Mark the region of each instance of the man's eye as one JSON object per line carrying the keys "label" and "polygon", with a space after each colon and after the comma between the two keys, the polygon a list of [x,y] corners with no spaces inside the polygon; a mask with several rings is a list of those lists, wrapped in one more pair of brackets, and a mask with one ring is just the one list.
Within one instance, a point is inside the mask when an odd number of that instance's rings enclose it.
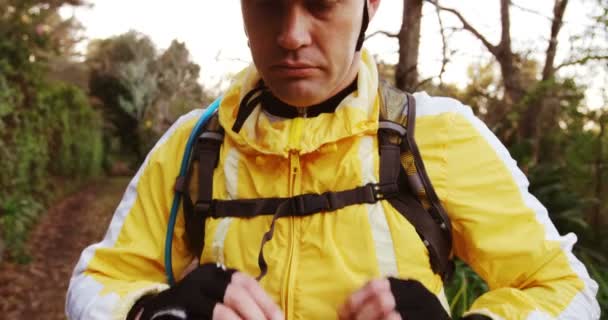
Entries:
{"label": "man's eye", "polygon": [[278,6],[277,7],[281,5],[282,1],[274,0],[253,0],[252,2],[254,5],[266,7],[274,6]]}

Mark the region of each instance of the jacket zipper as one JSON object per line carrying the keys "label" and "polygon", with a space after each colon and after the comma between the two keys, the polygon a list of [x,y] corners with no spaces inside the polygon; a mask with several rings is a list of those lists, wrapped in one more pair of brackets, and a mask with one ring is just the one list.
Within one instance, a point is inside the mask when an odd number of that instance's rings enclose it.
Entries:
{"label": "jacket zipper", "polygon": [[[293,123],[290,130],[289,143],[289,171],[289,197],[301,194],[301,170],[300,157],[299,153],[303,127],[306,116],[306,109],[300,107],[299,112],[299,117],[293,119]],[[293,316],[293,297],[290,293],[295,277],[294,273],[297,266],[296,252],[297,248],[296,230],[298,221],[293,217],[289,217],[289,245],[288,243],[289,252],[288,261],[283,286],[283,307],[285,315],[285,319],[291,319]]]}

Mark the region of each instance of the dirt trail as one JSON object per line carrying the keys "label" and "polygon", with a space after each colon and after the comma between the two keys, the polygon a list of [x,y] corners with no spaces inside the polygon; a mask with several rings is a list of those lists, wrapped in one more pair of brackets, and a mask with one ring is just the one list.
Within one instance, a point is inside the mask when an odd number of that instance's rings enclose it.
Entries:
{"label": "dirt trail", "polygon": [[26,265],[7,263],[0,264],[0,319],[65,319],[64,310],[65,296],[70,276],[82,250],[91,243],[100,241],[104,235],[114,210],[120,200],[128,182],[126,178],[112,178],[84,187],[78,192],[65,198],[52,207],[43,215],[31,234],[28,245],[32,261]]}

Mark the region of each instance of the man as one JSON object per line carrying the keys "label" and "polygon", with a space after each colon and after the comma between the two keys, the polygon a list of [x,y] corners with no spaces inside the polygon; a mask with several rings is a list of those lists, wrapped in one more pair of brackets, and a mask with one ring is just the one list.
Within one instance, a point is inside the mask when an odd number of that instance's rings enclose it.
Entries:
{"label": "man", "polygon": [[[74,272],[67,298],[67,315],[73,319],[373,319],[449,319],[441,276],[432,270],[427,249],[413,227],[388,201],[351,205],[338,210],[299,217],[256,216],[207,218],[204,224],[204,248],[193,269],[185,271],[192,258],[185,241],[186,225],[180,214],[173,239],[174,272],[182,275],[175,286],[168,288],[164,274],[163,249],[175,179],[187,139],[201,112],[193,112],[181,118],[158,142],[130,184],[116,212],[104,240],[85,250]],[[364,31],[380,4],[380,0],[241,0],[242,12],[254,64],[236,76],[221,102],[218,119],[225,131],[218,163],[213,173],[213,198],[222,200],[284,197],[347,190],[379,181],[377,132],[379,112],[378,73],[372,58],[361,47]],[[595,297],[597,285],[570,251],[577,238],[573,235],[559,236],[542,205],[527,191],[527,182],[503,146],[467,108],[453,100],[417,94],[417,141],[436,191],[452,222],[453,253],[473,267],[488,283],[490,290],[474,303],[466,319],[599,319],[599,307]]]}

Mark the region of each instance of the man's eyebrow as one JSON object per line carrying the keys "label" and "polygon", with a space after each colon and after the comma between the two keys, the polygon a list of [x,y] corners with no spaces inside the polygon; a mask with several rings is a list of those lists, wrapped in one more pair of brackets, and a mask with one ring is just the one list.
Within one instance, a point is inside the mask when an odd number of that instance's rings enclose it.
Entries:
{"label": "man's eyebrow", "polygon": [[308,0],[305,2],[314,2],[328,4],[333,4],[343,1],[341,0]]}

